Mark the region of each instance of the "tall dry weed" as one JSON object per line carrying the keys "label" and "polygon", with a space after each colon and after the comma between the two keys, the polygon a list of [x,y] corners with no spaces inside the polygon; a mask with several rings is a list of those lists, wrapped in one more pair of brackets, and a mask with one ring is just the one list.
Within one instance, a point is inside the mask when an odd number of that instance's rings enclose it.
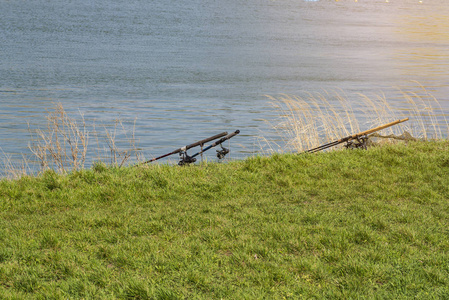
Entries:
{"label": "tall dry weed", "polygon": [[[140,148],[137,147],[137,141],[135,135],[136,118],[134,121],[132,131],[127,130],[121,119],[115,119],[113,126],[105,126],[107,125],[100,126],[103,128],[104,134],[96,130],[96,126],[94,124],[94,134],[96,142],[96,153],[97,161],[107,162],[112,165],[121,167],[129,161],[132,156],[135,156],[135,160],[139,162],[145,159],[141,157]],[[118,143],[117,136],[120,135],[120,143]],[[124,150],[123,145],[127,145]]]}
{"label": "tall dry weed", "polygon": [[13,179],[18,179],[31,173],[30,163],[25,155],[22,155],[22,160],[20,161],[13,160],[10,154],[7,154],[0,148],[2,155],[2,159],[0,163],[1,168],[0,171],[4,174],[2,174],[4,178]]}
{"label": "tall dry weed", "polygon": [[[128,162],[132,155],[136,155],[136,160],[142,159],[139,155],[139,149],[136,145],[135,130],[135,120],[131,135],[126,129],[121,119],[115,119],[114,125],[111,126],[101,125],[104,130],[104,134],[97,131],[95,124],[87,125],[84,116],[80,112],[80,120],[70,117],[61,103],[57,103],[52,110],[48,110],[46,117],[47,123],[45,129],[28,129],[31,134],[31,141],[28,147],[39,165],[39,171],[44,171],[48,169],[52,169],[60,173],[64,173],[85,168],[87,160],[92,160],[96,153],[96,161],[106,164],[122,167]],[[91,136],[94,136],[97,145],[90,146],[89,140]],[[117,141],[118,133],[122,139],[124,137],[125,141]],[[9,165],[10,169],[15,167],[10,162]],[[128,146],[123,150],[123,142]],[[36,169],[28,166],[28,170]],[[12,172],[17,172],[20,170],[16,170]]]}
{"label": "tall dry weed", "polygon": [[75,119],[68,116],[61,103],[57,103],[53,111],[48,111],[46,116],[47,126],[45,130],[40,129],[30,130],[32,136],[32,140],[29,146],[30,151],[35,155],[39,162],[41,169],[45,170],[49,168],[54,168],[61,173],[65,173],[70,170],[77,170],[84,167],[87,153],[89,136],[83,114],[81,117],[81,125]]}

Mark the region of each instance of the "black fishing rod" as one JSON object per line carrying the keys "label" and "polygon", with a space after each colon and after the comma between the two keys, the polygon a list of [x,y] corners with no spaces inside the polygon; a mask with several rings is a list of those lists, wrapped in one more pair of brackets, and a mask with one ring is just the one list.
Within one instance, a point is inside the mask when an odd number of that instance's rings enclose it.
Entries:
{"label": "black fishing rod", "polygon": [[[197,160],[196,159],[195,157],[199,155],[212,148],[222,144],[222,143],[240,133],[240,131],[238,130],[232,133],[227,135],[219,140],[213,143],[200,151],[196,153],[189,157],[185,151],[180,153],[181,159],[178,164],[178,165],[182,166],[188,164],[193,163]],[[229,153],[229,149],[225,148],[221,146],[222,150],[217,150],[217,157],[222,160],[225,156],[225,155]]]}
{"label": "black fishing rod", "polygon": [[148,160],[137,165],[138,166],[140,165],[149,163],[163,158],[177,153],[184,152],[191,148],[198,146],[202,146],[206,143],[217,139],[227,135],[229,133],[225,132],[221,133],[210,137],[180,148],[175,150],[171,152],[152,159]]}
{"label": "black fishing rod", "polygon": [[409,120],[409,118],[404,118],[406,119],[400,119],[371,129],[342,138],[338,140],[317,147],[312,149],[307,150],[301,153],[312,153],[320,151],[337,145],[346,142],[348,142],[354,139],[358,139],[364,137],[365,137],[369,134],[373,133],[392,126]]}

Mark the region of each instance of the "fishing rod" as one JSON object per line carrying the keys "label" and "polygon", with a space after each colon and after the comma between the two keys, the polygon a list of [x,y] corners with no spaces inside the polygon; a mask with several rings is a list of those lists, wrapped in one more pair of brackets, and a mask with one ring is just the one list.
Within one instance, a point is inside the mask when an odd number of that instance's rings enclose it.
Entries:
{"label": "fishing rod", "polygon": [[312,153],[320,151],[337,145],[346,142],[348,142],[355,139],[360,140],[361,139],[363,144],[365,144],[367,137],[366,138],[367,135],[381,130],[392,126],[409,120],[409,118],[404,118],[373,128],[359,133],[354,134],[326,144],[317,147],[312,149],[307,150],[301,153]]}
{"label": "fishing rod", "polygon": [[181,159],[178,164],[178,165],[182,166],[188,164],[193,163],[197,160],[196,159],[195,157],[216,146],[221,145],[221,146],[222,150],[217,150],[217,157],[222,160],[225,156],[225,155],[229,153],[229,149],[223,147],[221,144],[227,140],[228,140],[236,135],[240,133],[240,130],[236,130],[236,131],[221,138],[220,140],[216,141],[207,147],[189,157],[185,151],[180,153]]}
{"label": "fishing rod", "polygon": [[171,152],[152,159],[148,160],[137,165],[135,166],[138,166],[152,162],[177,153],[184,152],[189,149],[197,146],[201,146],[201,147],[206,143],[217,139],[227,135],[229,133],[225,132],[221,133],[210,137],[180,148],[175,150]]}

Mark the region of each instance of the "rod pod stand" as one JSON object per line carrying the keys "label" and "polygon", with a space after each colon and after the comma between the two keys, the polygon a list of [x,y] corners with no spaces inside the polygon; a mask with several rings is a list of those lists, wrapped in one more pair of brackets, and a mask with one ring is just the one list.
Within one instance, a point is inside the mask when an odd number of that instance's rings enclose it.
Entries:
{"label": "rod pod stand", "polygon": [[[222,143],[240,133],[240,130],[236,130],[236,131],[230,134],[229,134],[217,141],[200,151],[191,156],[185,155],[178,164],[178,165],[182,166],[196,161],[195,157],[214,147],[222,144]],[[217,156],[220,159],[224,158],[224,157],[228,152],[229,154],[229,149],[222,147],[223,150],[217,150]]]}
{"label": "rod pod stand", "polygon": [[409,118],[403,118],[405,119],[401,119],[379,126],[374,128],[358,133],[348,136],[332,142],[322,145],[312,149],[307,150],[300,153],[312,153],[320,151],[337,145],[346,142],[362,137],[381,130],[392,126],[409,120]]}
{"label": "rod pod stand", "polygon": [[225,132],[221,133],[210,137],[191,144],[177,149],[171,152],[152,159],[146,161],[136,165],[134,166],[139,166],[145,164],[150,163],[168,156],[178,153],[185,152],[189,149],[198,146],[202,146],[206,143],[213,140],[226,136],[229,133]]}

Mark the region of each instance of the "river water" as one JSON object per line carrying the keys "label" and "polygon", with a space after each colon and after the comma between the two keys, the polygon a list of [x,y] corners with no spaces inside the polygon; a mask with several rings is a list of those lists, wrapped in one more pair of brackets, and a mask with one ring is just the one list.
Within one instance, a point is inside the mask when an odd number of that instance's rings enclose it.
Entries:
{"label": "river water", "polygon": [[356,1],[252,0],[241,1],[197,0],[184,1],[166,0],[116,0],[104,1],[82,0],[0,0],[0,149],[12,159],[29,154],[28,146],[30,139],[29,128],[44,128],[46,112],[60,102],[71,116],[83,115],[87,122],[93,122],[99,126],[109,126],[118,118],[129,128],[135,124],[135,136],[145,157],[158,156],[181,146],[223,131],[241,130],[241,135],[233,139],[232,148],[234,157],[242,157],[260,151],[257,140],[260,135],[276,138],[268,124],[278,116],[266,95],[275,96],[282,93],[297,95],[305,92],[342,91],[348,101],[357,101],[357,92],[369,95],[385,94],[386,99],[403,110],[399,89],[419,93],[417,82],[438,99],[441,106],[440,116],[449,116],[449,6],[446,0],[360,0]]}

